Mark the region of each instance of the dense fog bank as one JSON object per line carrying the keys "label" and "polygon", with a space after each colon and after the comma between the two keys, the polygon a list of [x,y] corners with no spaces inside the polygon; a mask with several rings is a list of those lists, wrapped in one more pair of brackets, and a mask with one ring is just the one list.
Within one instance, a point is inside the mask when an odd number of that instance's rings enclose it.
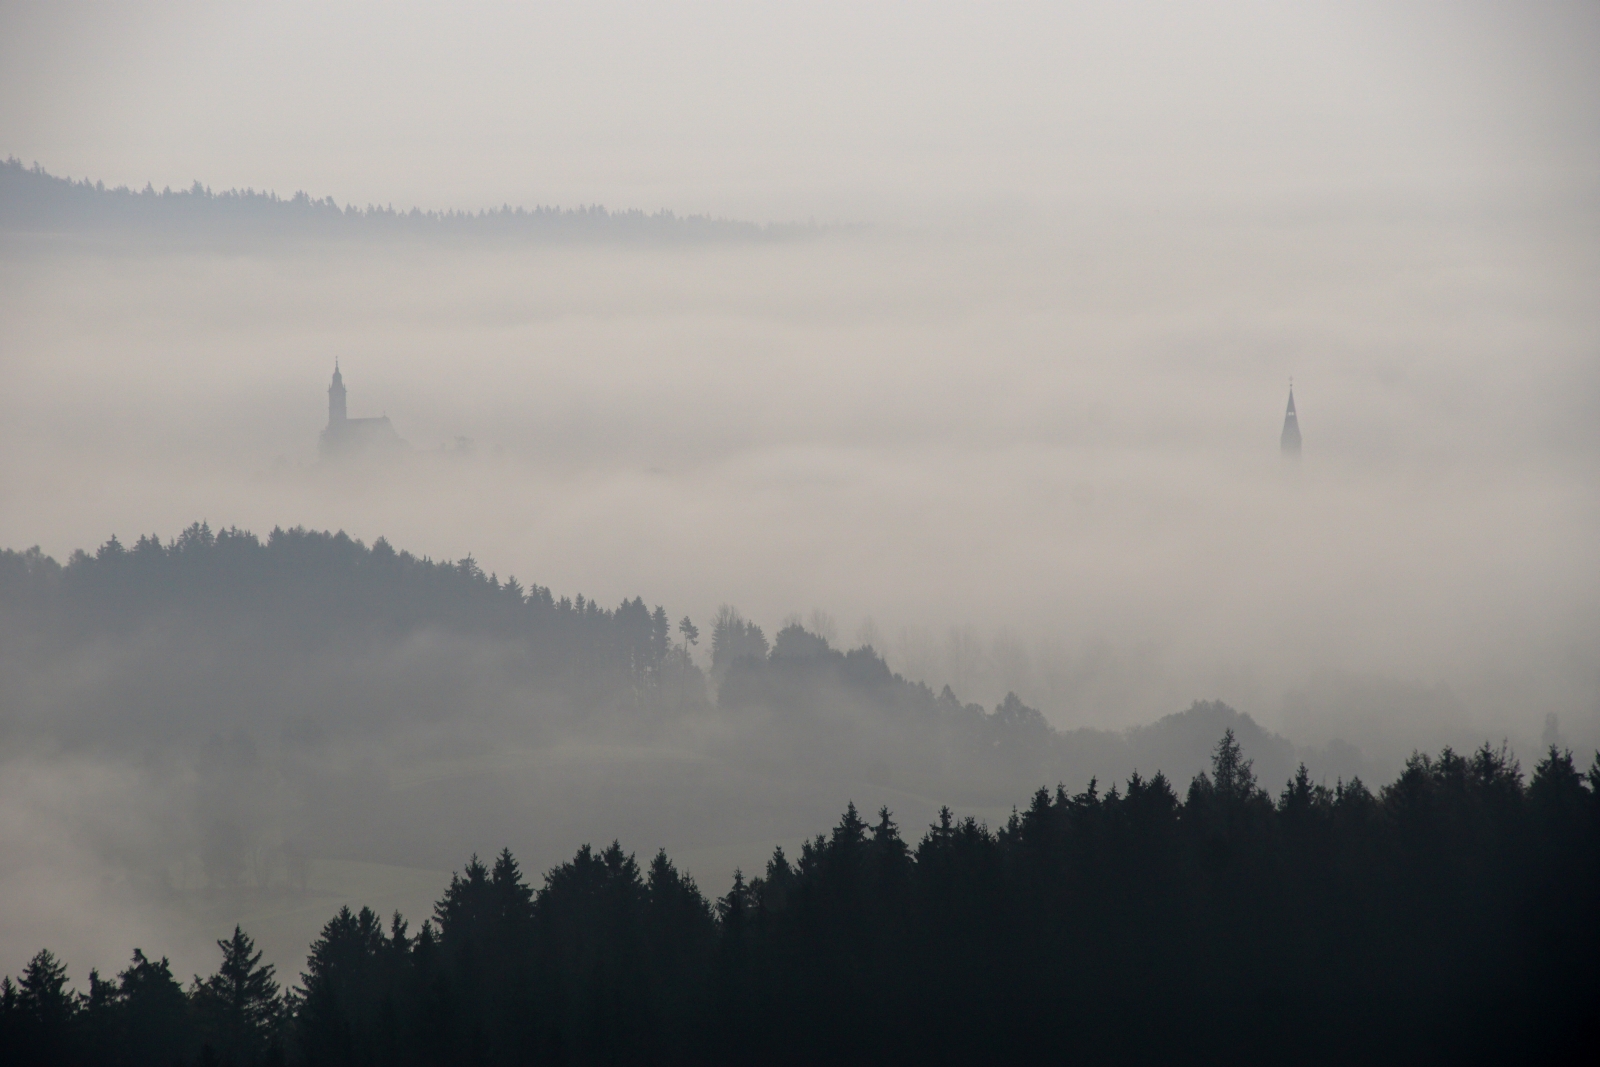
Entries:
{"label": "dense fog bank", "polygon": [[[1483,213],[1456,205],[1398,218],[1355,204],[1335,215],[1090,214],[1050,226],[964,225],[941,231],[837,235],[793,245],[667,249],[336,248],[254,255],[83,249],[69,242],[10,237],[1,263],[7,366],[0,535],[63,557],[77,547],[209,519],[215,527],[302,523],[524,575],[613,602],[640,594],[702,619],[731,601],[772,630],[789,615],[829,614],[844,646],[868,640],[901,672],[992,706],[1013,690],[1059,726],[1132,726],[1201,695],[1220,698],[1276,728],[1328,733],[1318,694],[1335,685],[1392,710],[1363,722],[1360,743],[1394,762],[1438,728],[1538,739],[1551,712],[1573,739],[1595,730],[1600,684],[1589,654],[1597,638],[1595,437],[1591,219],[1556,226],[1530,208]],[[334,360],[343,361],[353,415],[386,415],[411,450],[396,463],[330,469],[316,459]],[[1286,470],[1275,447],[1291,374],[1307,437],[1300,467]]]}
{"label": "dense fog bank", "polygon": [[[643,715],[628,682],[591,694],[553,685],[520,629],[461,631],[425,615],[394,632],[344,615],[331,587],[298,616],[168,612],[159,582],[131,620],[7,662],[9,879],[43,910],[15,909],[11,936],[71,926],[54,945],[110,967],[127,946],[114,928],[168,930],[165,950],[198,969],[219,926],[249,916],[273,959],[292,959],[327,906],[358,901],[417,912],[465,850],[512,846],[537,870],[587,840],[663,846],[708,881],[827,820],[848,800],[922,824],[944,802],[997,823],[1029,788],[1162,769],[1180,781],[1230,723],[1272,783],[1303,757],[1319,780],[1392,777],[1411,750],[1506,741],[1527,759],[1549,739],[1586,751],[1600,747],[1594,433],[1583,411],[1596,390],[1587,285],[1596,268],[1581,224],[1555,232],[1528,212],[1487,218],[1444,208],[1432,216],[1156,217],[1135,212],[1047,227],[834,234],[798,244],[669,248],[317,247],[240,255],[8,235],[0,262],[7,386],[0,396],[0,542],[67,561],[115,534],[128,551],[208,518],[211,530],[308,526],[433,557],[524,580],[614,612],[625,602],[701,626],[678,682],[651,690]],[[726,602],[774,639],[795,621],[840,654],[866,646],[915,698],[884,703],[825,676],[801,719],[752,708],[791,698],[772,678],[748,679],[749,704],[724,705],[709,653],[712,619]],[[386,415],[405,446],[390,455],[326,462],[317,450],[336,358],[356,417]],[[1275,448],[1291,373],[1306,441],[1297,467]],[[238,779],[259,794],[219,832],[212,782]],[[974,756],[978,738],[1001,728],[1058,732]],[[206,834],[236,871],[220,889],[204,867]],[[96,924],[70,924],[68,900],[94,901]]]}
{"label": "dense fog bank", "polygon": [[[413,909],[466,847],[487,854],[509,843],[540,870],[583,842],[616,838],[666,847],[706,880],[755,863],[774,840],[792,845],[842,803],[893,807],[910,826],[930,821],[941,803],[999,825],[1015,798],[1040,785],[1122,781],[1135,772],[1185,781],[1207,765],[1215,738],[1231,728],[1266,783],[1286,781],[1301,761],[1326,785],[1390,773],[1383,763],[1338,736],[1297,743],[1216,701],[1126,731],[1056,727],[1013,694],[989,708],[895,673],[871,646],[833,649],[824,615],[768,632],[730,607],[695,621],[633,597],[613,607],[487,574],[471,559],[433,562],[380,541],[369,547],[342,534],[275,529],[268,538],[195,524],[175,539],[112,540],[63,564],[37,550],[0,552],[0,669],[9,683],[0,716],[8,783],[5,881],[14,902],[3,938],[16,952],[40,930],[60,931],[54,943],[97,960],[114,929],[152,929],[182,962],[203,949],[217,923],[250,919],[271,959],[288,960],[319,908],[355,895]],[[70,922],[74,907],[91,907],[96,924]]]}

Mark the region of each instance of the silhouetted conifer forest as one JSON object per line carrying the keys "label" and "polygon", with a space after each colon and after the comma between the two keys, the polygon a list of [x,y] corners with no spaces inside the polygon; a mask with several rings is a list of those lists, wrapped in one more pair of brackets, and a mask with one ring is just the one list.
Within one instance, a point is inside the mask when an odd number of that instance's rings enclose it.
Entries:
{"label": "silhouetted conifer forest", "polygon": [[197,181],[188,189],[107,187],[103,183],[59,177],[15,159],[0,160],[0,230],[23,233],[95,233],[203,239],[290,237],[351,240],[389,237],[530,240],[539,241],[687,242],[775,240],[817,231],[813,225],[767,225],[695,215],[679,216],[669,211],[609,210],[596,204],[574,208],[505,206],[479,211],[396,210],[392,205],[341,206],[331,197],[317,199],[301,191],[287,198],[251,189],[214,192]]}
{"label": "silhouetted conifer forest", "polygon": [[218,972],[187,983],[139,949],[114,978],[89,975],[87,994],[69,990],[66,964],[45,950],[0,987],[0,1051],[8,1064],[305,1063],[309,1064],[1158,1062],[1551,1062],[1595,1046],[1600,883],[1600,756],[1584,777],[1567,752],[1549,751],[1528,781],[1505,750],[1418,755],[1376,796],[1361,786],[1315,787],[1302,769],[1274,798],[1260,786],[1231,733],[1222,737],[1212,764],[1180,797],[1160,773],[1105,790],[1041,789],[998,830],[944,814],[910,843],[886,808],[866,819],[851,805],[833,828],[710,899],[661,852],[643,866],[619,845],[583,849],[532,886],[509,851],[465,865],[421,926],[345,908],[326,923],[294,985],[285,988],[241,929],[221,941]]}
{"label": "silhouetted conifer forest", "polygon": [[[115,976],[77,975],[47,950],[0,986],[0,1062],[17,1064],[886,1063],[1061,1061],[1414,1062],[1530,1060],[1593,1046],[1600,1016],[1600,753],[1586,771],[1553,745],[1527,777],[1505,745],[1416,755],[1376,794],[1358,779],[1316,782],[1304,765],[1269,780],[1230,726],[1213,734],[1209,769],[1174,784],[1156,762],[1111,786],[1041,788],[994,826],[944,810],[932,825],[904,834],[887,806],[864,815],[851,805],[833,828],[706,895],[662,850],[645,863],[613,841],[529,879],[510,852],[466,863],[424,921],[344,909],[327,921],[297,976],[274,973],[245,929],[221,939],[216,973],[186,978],[144,945]],[[337,534],[277,529],[267,538],[195,524],[174,540],[112,541],[60,564],[36,550],[0,552],[0,653],[16,686],[4,707],[6,736],[68,744],[173,744],[224,719],[225,708],[156,687],[154,700],[119,682],[127,714],[28,696],[59,660],[77,675],[82,649],[151,649],[161,673],[192,674],[196,662],[229,676],[244,726],[279,723],[287,767],[315,740],[268,682],[305,673],[320,659],[384,658],[425,638],[476,651],[471,671],[445,679],[438,700],[470,690],[486,659],[480,638],[515,653],[508,670],[538,698],[509,721],[536,732],[562,716],[648,739],[678,735],[698,716],[721,715],[723,755],[758,770],[899,761],[892,773],[959,802],[1069,779],[1070,752],[1094,732],[1060,733],[1015,697],[989,712],[895,675],[870,647],[842,652],[796,623],[768,636],[730,607],[709,623],[714,698],[690,652],[700,628],[636,597],[611,608],[486,574],[470,559],[441,563]],[[314,837],[361,798],[329,792],[309,771],[292,782],[319,816],[294,830],[309,849],[394,848],[438,820],[433,849],[463,833],[432,792],[405,807],[391,791],[366,799],[390,818],[346,826],[344,839]],[[432,704],[323,702],[316,721],[365,739]],[[207,836],[212,884],[241,877],[240,840]],[[1197,705],[1179,725],[1250,722],[1223,707]]]}

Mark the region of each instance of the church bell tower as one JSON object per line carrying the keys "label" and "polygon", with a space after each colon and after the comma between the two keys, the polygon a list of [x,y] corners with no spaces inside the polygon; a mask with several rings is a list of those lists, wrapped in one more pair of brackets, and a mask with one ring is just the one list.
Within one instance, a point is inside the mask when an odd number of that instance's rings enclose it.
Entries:
{"label": "church bell tower", "polygon": [[337,360],[328,394],[329,429],[331,430],[345,422],[347,417],[346,400],[346,391]]}

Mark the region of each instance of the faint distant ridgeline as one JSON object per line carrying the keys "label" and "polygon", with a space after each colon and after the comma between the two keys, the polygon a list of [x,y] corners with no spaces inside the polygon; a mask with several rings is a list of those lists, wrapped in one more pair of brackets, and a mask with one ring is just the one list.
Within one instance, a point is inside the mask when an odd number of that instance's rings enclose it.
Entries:
{"label": "faint distant ridgeline", "polygon": [[108,188],[102,182],[74,181],[10,158],[0,163],[0,233],[58,233],[249,239],[280,237],[353,240],[381,238],[652,243],[761,242],[815,233],[819,227],[793,224],[760,224],[695,215],[680,216],[669,211],[609,210],[601,206],[524,208],[507,206],[481,211],[397,211],[391,206],[340,206],[331,198],[315,199],[300,191],[288,198],[251,189],[213,192],[198,181],[184,190]]}

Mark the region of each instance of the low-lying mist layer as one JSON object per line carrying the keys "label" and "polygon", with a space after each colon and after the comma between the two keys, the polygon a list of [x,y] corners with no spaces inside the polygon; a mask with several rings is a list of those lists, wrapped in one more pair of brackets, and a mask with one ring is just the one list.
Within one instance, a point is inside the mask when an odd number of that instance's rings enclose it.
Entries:
{"label": "low-lying mist layer", "polygon": [[[835,620],[840,644],[872,643],[899,672],[992,706],[1013,690],[1058,726],[1133,726],[1200,696],[1220,698],[1279,730],[1351,740],[1395,765],[1411,747],[1494,734],[1533,744],[1551,713],[1575,742],[1600,741],[1600,644],[1597,463],[1593,219],[1547,216],[1539,206],[1392,203],[1375,196],[1267,212],[1080,213],[1046,222],[828,236],[800,243],[653,248],[336,245],[224,254],[11,233],[0,258],[0,336],[7,382],[0,398],[0,542],[54,553],[208,518],[216,528],[306,524],[524,575],[612,603],[639,595],[702,619],[730,601],[768,628],[818,609]],[[387,415],[410,449],[390,464],[320,464],[316,452],[334,360],[342,363],[352,416]],[[1275,448],[1292,374],[1306,447],[1290,470]],[[1346,702],[1380,709],[1355,722],[1339,713]]]}
{"label": "low-lying mist layer", "polygon": [[[219,923],[249,920],[273,960],[290,959],[322,907],[359,898],[412,909],[465,849],[487,853],[508,843],[542,868],[584,841],[617,837],[664,846],[707,879],[756,863],[773,840],[792,844],[844,802],[891,807],[913,823],[930,821],[941,802],[999,824],[1013,799],[1042,784],[1124,780],[1133,771],[1183,781],[1206,766],[1215,737],[1233,729],[1266,782],[1286,781],[1299,761],[1327,785],[1388,772],[1382,763],[1338,737],[1299,747],[1217,701],[1126,731],[1056,728],[1013,693],[990,709],[895,673],[870,644],[843,651],[829,644],[826,617],[790,622],[771,635],[730,607],[697,621],[634,597],[613,607],[487,574],[471,559],[433,562],[379,541],[370,547],[341,534],[275,529],[268,538],[196,524],[174,539],[111,540],[62,564],[36,550],[0,553],[0,671],[8,680],[0,727],[6,746],[6,866],[0,875],[11,900],[0,948],[17,951],[46,930],[61,949],[97,960],[132,929],[156,931],[181,962],[202,950]],[[71,917],[85,907],[98,917],[86,926]]]}
{"label": "low-lying mist layer", "polygon": [[[1391,777],[1414,747],[1600,748],[1600,571],[1592,554],[1599,517],[1593,218],[1529,203],[1414,202],[1373,193],[1261,208],[1075,210],[1046,220],[953,220],[942,230],[827,233],[806,241],[637,246],[428,241],[234,244],[26,232],[0,234],[0,543],[61,559],[60,631],[24,612],[5,648],[7,881],[30,906],[9,909],[6,930],[111,968],[127,945],[113,928],[167,930],[163,950],[198,970],[218,929],[247,917],[274,959],[293,959],[329,906],[352,900],[417,912],[464,853],[510,845],[535,866],[555,862],[586,839],[661,845],[709,881],[811,831],[850,800],[922,823],[945,801],[995,823],[1033,786],[1163,770],[1180,781],[1229,725],[1272,783],[1303,757],[1318,780]],[[159,560],[228,559],[253,576],[216,604],[146,574],[123,610],[65,608],[91,574],[130,573],[196,517],[222,528],[345,530],[349,540],[283,534],[270,546],[191,533]],[[248,571],[297,545],[401,581],[414,615],[322,581]],[[325,461],[317,451],[337,359],[353,417],[386,415],[405,446],[388,455]],[[714,619],[733,603],[769,642],[758,669],[714,662]],[[1291,374],[1305,446],[1297,465],[1276,447]],[[374,563],[381,537],[413,553],[473,564]],[[511,573],[561,592],[515,604],[503,579]],[[69,556],[118,534],[126,564]],[[419,590],[458,590],[471,627]],[[827,640],[825,655],[790,656],[801,635]],[[66,901],[92,902],[96,923],[73,923]],[[687,615],[703,633],[685,652],[677,623]]]}

